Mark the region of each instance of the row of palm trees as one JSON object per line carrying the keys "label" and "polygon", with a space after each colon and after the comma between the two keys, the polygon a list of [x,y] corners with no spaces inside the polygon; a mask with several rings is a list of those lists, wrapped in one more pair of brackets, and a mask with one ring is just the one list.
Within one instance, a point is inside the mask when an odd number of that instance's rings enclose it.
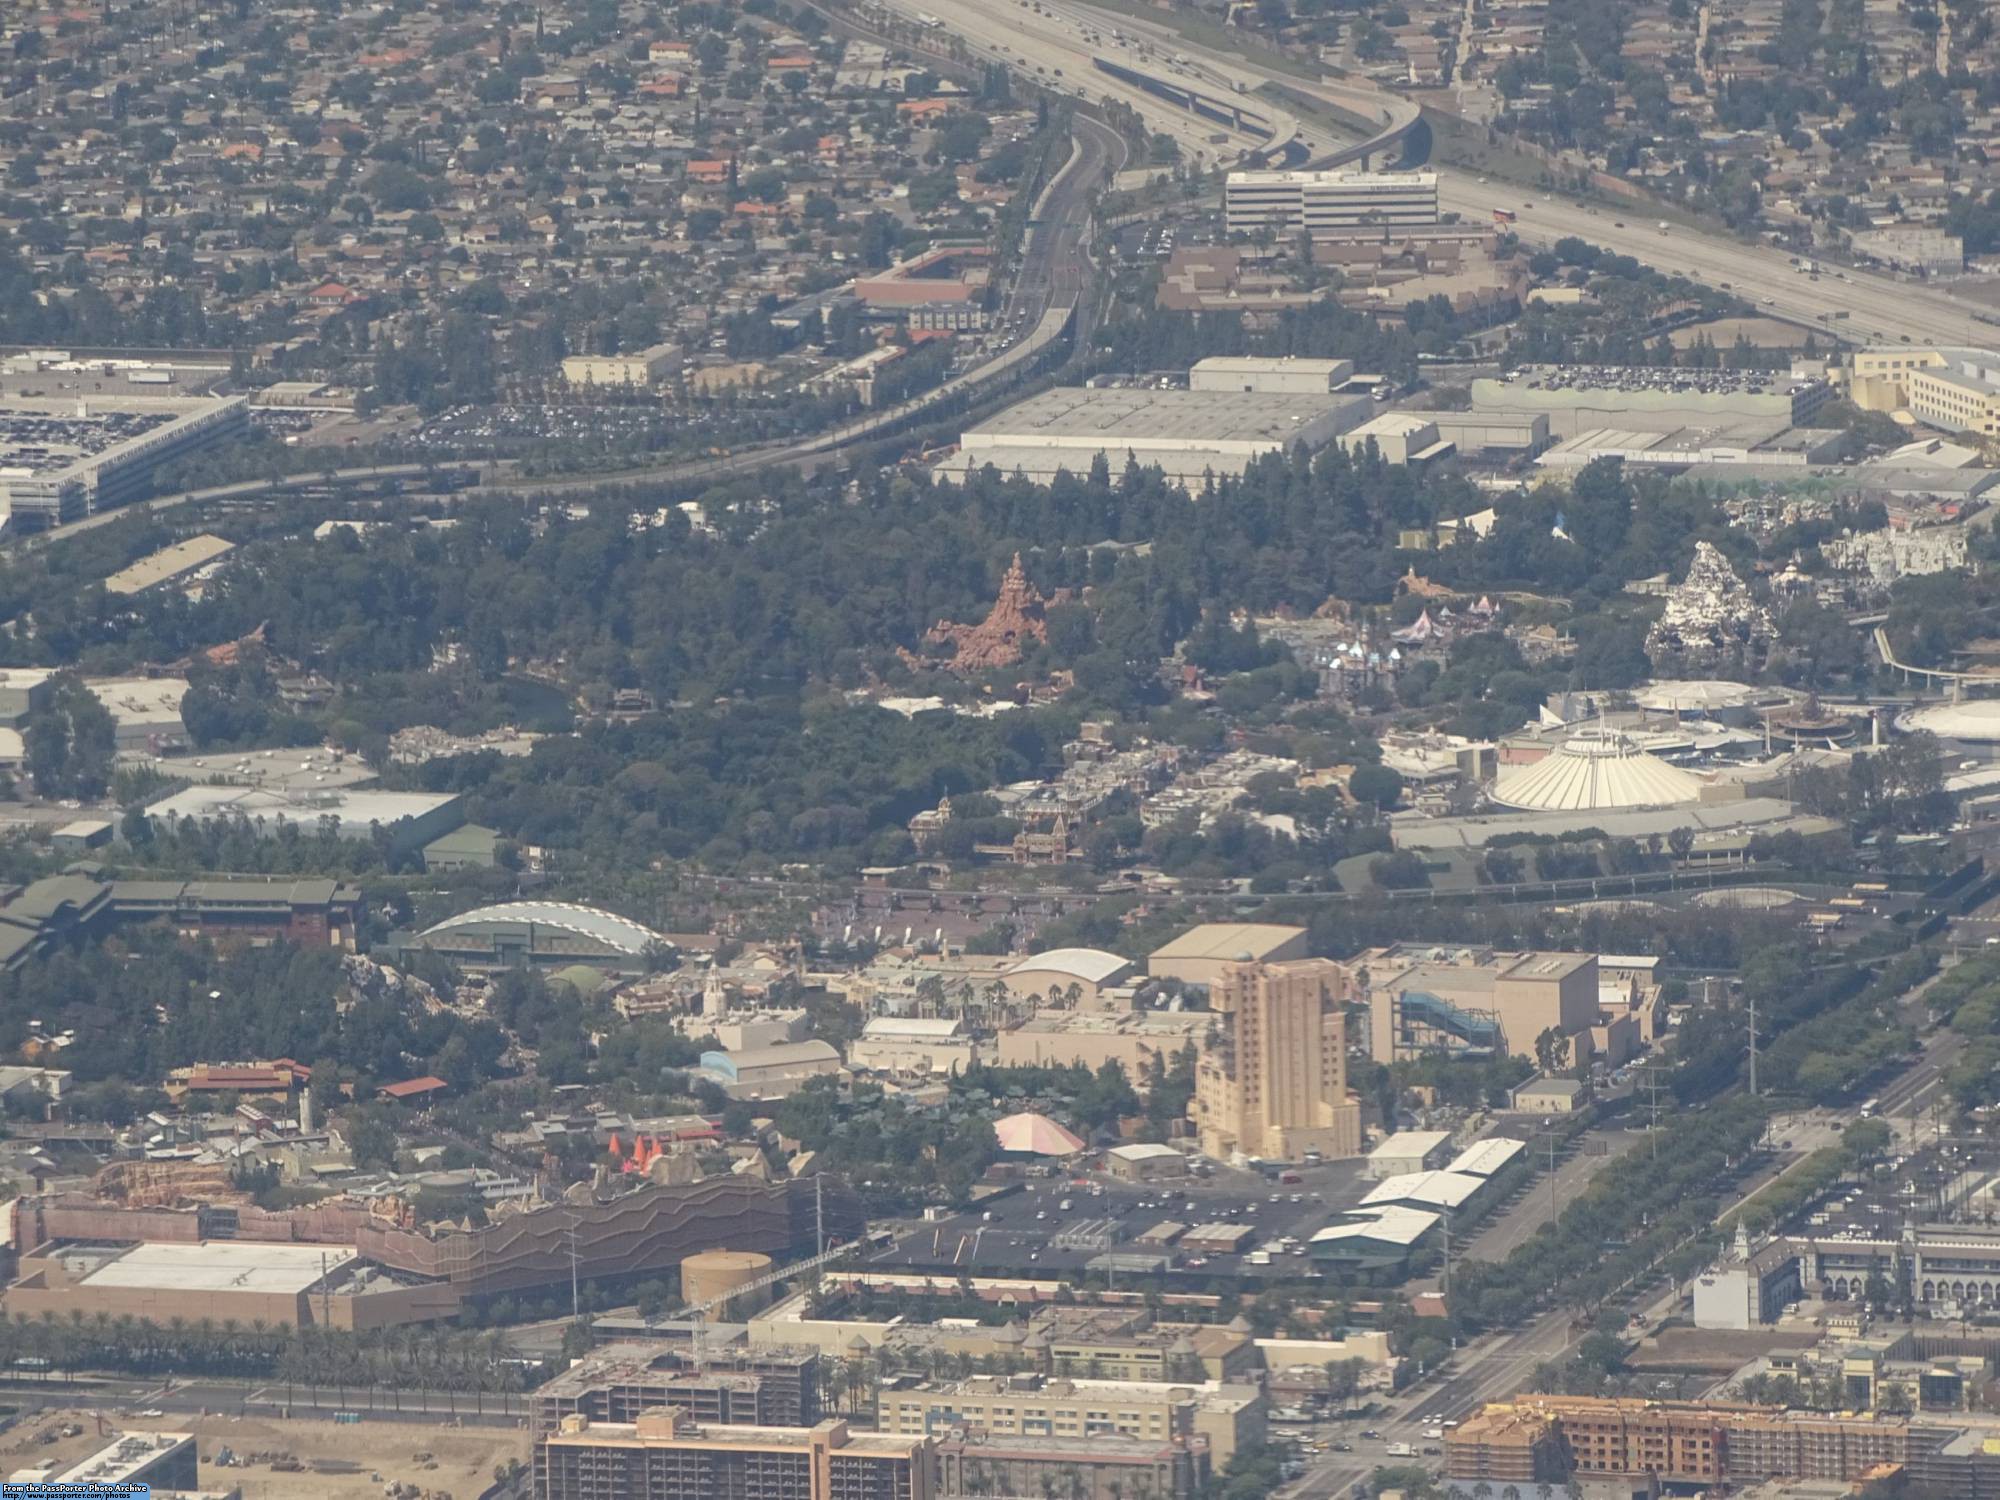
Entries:
{"label": "row of palm trees", "polygon": [[457,1397],[467,1397],[467,1410],[484,1410],[490,1397],[505,1401],[525,1390],[530,1369],[513,1358],[501,1332],[411,1326],[357,1333],[323,1328],[173,1317],[164,1321],[71,1310],[65,1318],[47,1310],[35,1317],[0,1315],[0,1368],[65,1377],[85,1372],[259,1380],[286,1384],[291,1402],[299,1389],[336,1395],[422,1391],[446,1397],[455,1411]]}

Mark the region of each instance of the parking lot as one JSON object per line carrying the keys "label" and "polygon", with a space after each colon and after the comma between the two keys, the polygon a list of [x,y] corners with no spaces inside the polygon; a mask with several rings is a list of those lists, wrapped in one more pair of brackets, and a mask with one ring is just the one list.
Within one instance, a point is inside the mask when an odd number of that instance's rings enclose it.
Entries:
{"label": "parking lot", "polygon": [[672,425],[660,406],[584,406],[525,404],[497,404],[488,406],[450,408],[425,423],[410,441],[419,450],[433,449],[454,454],[510,451],[522,443],[603,441],[630,442],[636,440],[646,447],[665,447],[672,439]]}
{"label": "parking lot", "polygon": [[[983,1202],[978,1209],[922,1228],[876,1264],[884,1266],[1032,1274],[1083,1270],[1104,1254],[1169,1256],[1171,1272],[1197,1277],[1221,1274],[1278,1279],[1302,1275],[1309,1264],[1302,1250],[1311,1235],[1368,1190],[1359,1159],[1300,1168],[1297,1182],[1277,1183],[1250,1172],[1216,1168],[1213,1175],[1152,1184],[1121,1183],[1097,1174],[1032,1179],[1019,1190]],[[1243,1225],[1253,1232],[1239,1254],[1147,1242],[1140,1237],[1165,1221],[1192,1228],[1213,1224]],[[1297,1242],[1297,1253],[1276,1246],[1287,1240]],[[1261,1252],[1270,1255],[1268,1264],[1249,1258]]]}

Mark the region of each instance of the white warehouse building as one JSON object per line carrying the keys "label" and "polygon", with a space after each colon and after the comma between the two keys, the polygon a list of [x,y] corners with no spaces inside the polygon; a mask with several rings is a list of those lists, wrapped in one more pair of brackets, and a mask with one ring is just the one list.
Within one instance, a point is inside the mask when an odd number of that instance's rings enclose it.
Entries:
{"label": "white warehouse building", "polygon": [[1230,233],[1254,233],[1266,229],[1282,232],[1343,230],[1366,226],[1429,226],[1439,222],[1438,174],[1426,171],[1386,173],[1334,170],[1330,171],[1240,171],[1228,173],[1225,183],[1225,226]]}
{"label": "white warehouse building", "polygon": [[1367,418],[1372,404],[1366,396],[1282,395],[1144,389],[1060,387],[1035,395],[961,434],[960,450],[934,470],[938,479],[955,483],[990,464],[1004,474],[1019,472],[1035,482],[1049,482],[1061,470],[1082,477],[1101,456],[1115,478],[1131,459],[1143,469],[1157,465],[1171,481],[1197,493],[1209,477],[1241,476],[1255,460],[1302,444],[1316,452]]}
{"label": "white warehouse building", "polygon": [[1321,359],[1293,357],[1212,356],[1196,362],[1189,370],[1189,391],[1265,394],[1327,395],[1347,384],[1355,375],[1352,361],[1341,359]]}

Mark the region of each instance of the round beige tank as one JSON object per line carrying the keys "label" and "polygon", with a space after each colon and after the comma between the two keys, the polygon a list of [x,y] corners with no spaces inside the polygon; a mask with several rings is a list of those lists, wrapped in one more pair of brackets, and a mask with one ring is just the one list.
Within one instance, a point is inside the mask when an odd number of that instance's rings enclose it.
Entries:
{"label": "round beige tank", "polygon": [[[711,1249],[683,1258],[680,1267],[682,1300],[687,1304],[694,1305],[730,1297],[742,1287],[763,1277],[773,1269],[772,1257],[761,1253]],[[732,1300],[737,1315],[759,1308],[770,1301],[770,1288]],[[713,1311],[719,1316],[730,1309],[718,1305]]]}

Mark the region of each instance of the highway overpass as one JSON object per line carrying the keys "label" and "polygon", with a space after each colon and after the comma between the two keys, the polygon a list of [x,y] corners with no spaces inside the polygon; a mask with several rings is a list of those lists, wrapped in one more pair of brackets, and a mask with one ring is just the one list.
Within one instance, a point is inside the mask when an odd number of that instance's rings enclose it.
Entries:
{"label": "highway overpass", "polygon": [[[1267,137],[1210,121],[1141,86],[1108,78],[1095,64],[1116,32],[1108,55],[1130,70],[1222,94],[1266,92],[1272,133],[1302,144],[1314,166],[1368,160],[1415,136],[1421,118],[1413,102],[1355,80],[1313,79],[1194,43],[1162,23],[1095,8],[1084,0],[886,0],[893,9],[912,17],[927,11],[981,59],[1002,61],[1044,87],[1090,95],[1101,92],[1138,111],[1150,129],[1173,137],[1197,165],[1228,165],[1242,152],[1266,149]],[[1995,342],[1996,329],[1975,317],[1975,309],[1941,289],[1859,270],[1824,270],[1817,282],[1793,266],[1784,251],[1714,230],[1673,225],[1661,230],[1658,213],[1639,203],[1623,207],[1577,201],[1451,168],[1439,168],[1441,208],[1471,222],[1487,222],[1496,208],[1515,214],[1515,231],[1529,244],[1548,244],[1572,235],[1659,269],[1734,292],[1761,312],[1820,329],[1828,341],[1972,345]],[[1287,95],[1318,100],[1374,129],[1357,140],[1281,108]]]}

